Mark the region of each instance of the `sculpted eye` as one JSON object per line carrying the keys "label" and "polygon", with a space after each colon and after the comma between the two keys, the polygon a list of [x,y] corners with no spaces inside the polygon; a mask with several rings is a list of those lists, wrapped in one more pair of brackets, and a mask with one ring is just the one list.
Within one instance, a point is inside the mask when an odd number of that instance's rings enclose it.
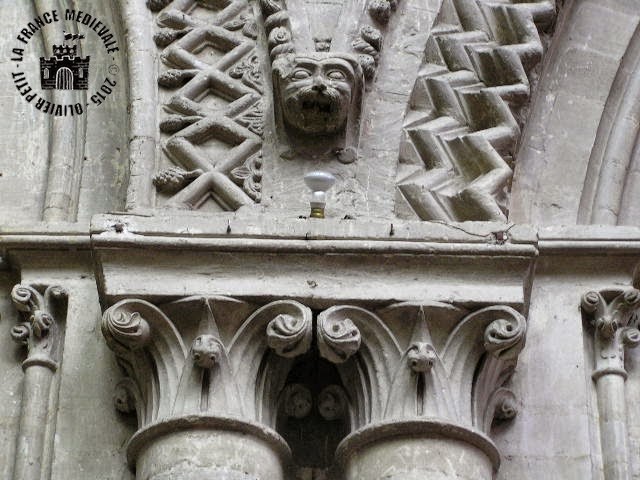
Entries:
{"label": "sculpted eye", "polygon": [[329,72],[328,73],[327,75],[330,79],[335,80],[344,80],[346,79],[346,75],[342,72],[338,70],[333,70]]}
{"label": "sculpted eye", "polygon": [[311,76],[310,72],[304,69],[298,69],[293,72],[292,77],[293,78],[297,80],[305,79]]}

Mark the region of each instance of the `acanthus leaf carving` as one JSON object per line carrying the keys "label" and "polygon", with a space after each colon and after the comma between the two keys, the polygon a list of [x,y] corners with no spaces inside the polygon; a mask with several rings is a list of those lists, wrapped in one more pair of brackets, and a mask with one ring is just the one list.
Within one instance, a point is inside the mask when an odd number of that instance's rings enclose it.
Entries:
{"label": "acanthus leaf carving", "polygon": [[245,320],[229,343],[229,355],[241,396],[245,402],[248,417],[269,426],[275,426],[276,412],[273,407],[285,385],[287,376],[295,357],[304,354],[310,348],[312,337],[312,313],[309,308],[295,301],[280,300],[269,303],[258,309]]}

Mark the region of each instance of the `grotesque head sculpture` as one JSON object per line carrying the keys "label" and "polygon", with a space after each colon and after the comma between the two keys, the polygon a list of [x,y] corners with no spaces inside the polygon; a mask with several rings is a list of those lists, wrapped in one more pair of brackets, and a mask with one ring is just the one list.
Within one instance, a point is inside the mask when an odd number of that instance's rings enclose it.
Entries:
{"label": "grotesque head sculpture", "polygon": [[352,55],[323,52],[280,56],[274,62],[274,80],[280,106],[282,118],[287,127],[301,133],[309,135],[332,135],[345,131],[350,115],[360,108],[357,104],[361,97],[362,73],[357,60]]}

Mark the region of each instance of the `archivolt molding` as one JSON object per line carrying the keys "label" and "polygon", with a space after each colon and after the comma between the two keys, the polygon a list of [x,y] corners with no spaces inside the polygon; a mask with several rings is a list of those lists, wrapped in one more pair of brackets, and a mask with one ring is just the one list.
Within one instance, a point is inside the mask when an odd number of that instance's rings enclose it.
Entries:
{"label": "archivolt molding", "polygon": [[513,153],[520,134],[518,111],[530,97],[529,72],[542,57],[543,47],[537,30],[552,25],[555,15],[555,2],[548,0],[525,2],[491,2],[483,0],[445,0],[425,52],[425,58],[413,90],[404,123],[397,180],[399,211],[424,220],[462,221],[471,220],[506,220],[507,196],[513,172]]}
{"label": "archivolt molding", "polygon": [[[227,2],[196,2],[192,0],[147,1],[148,8],[158,12],[155,18],[157,25],[154,40],[161,52],[160,57],[162,65],[158,80],[164,113],[158,124],[164,140],[162,149],[175,166],[160,170],[153,178],[153,182],[161,193],[168,195],[167,205],[176,208],[197,209],[211,197],[220,210],[234,211],[243,206],[261,202],[261,151],[265,102],[260,56],[256,46],[257,30],[253,10],[246,0],[235,0]],[[208,148],[210,144],[216,147],[215,151]]]}
{"label": "archivolt molding", "polygon": [[601,119],[594,145],[590,158],[580,202],[577,222],[587,224],[628,225],[637,225],[640,215],[637,208],[637,199],[640,188],[639,172],[640,168],[640,131],[637,120],[640,114],[640,27],[638,25],[623,56]]}

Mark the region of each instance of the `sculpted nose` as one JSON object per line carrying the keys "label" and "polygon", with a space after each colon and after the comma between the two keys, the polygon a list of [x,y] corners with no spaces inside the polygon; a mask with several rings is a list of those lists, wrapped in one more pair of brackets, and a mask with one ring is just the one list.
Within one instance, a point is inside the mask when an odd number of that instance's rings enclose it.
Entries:
{"label": "sculpted nose", "polygon": [[314,90],[319,92],[323,92],[327,89],[327,85],[321,77],[315,77],[314,80],[313,84],[313,88]]}

